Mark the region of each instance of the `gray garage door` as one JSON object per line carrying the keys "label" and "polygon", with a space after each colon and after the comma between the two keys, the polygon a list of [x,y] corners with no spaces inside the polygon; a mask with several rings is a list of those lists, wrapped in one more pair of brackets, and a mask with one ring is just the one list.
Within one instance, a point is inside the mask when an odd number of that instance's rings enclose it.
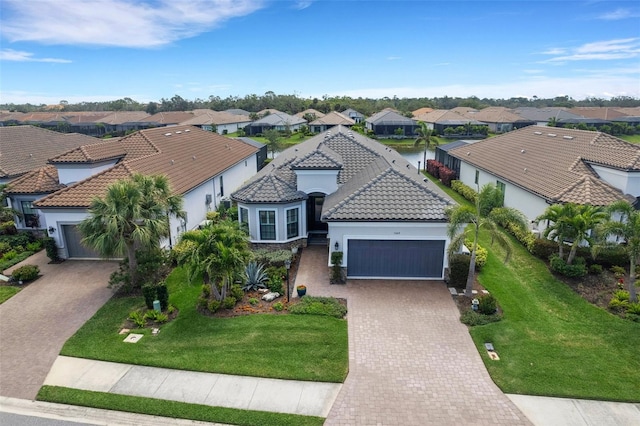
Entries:
{"label": "gray garage door", "polygon": [[347,273],[350,278],[362,277],[407,278],[438,278],[442,277],[445,240],[426,241],[420,240],[348,240],[348,264]]}
{"label": "gray garage door", "polygon": [[67,251],[69,258],[100,258],[100,255],[96,252],[86,247],[80,242],[82,237],[76,225],[62,225]]}

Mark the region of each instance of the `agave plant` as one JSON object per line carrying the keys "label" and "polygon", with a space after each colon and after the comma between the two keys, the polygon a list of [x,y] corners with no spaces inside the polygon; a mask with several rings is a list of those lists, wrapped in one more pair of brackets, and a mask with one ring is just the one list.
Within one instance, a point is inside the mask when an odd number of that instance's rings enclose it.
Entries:
{"label": "agave plant", "polygon": [[245,273],[246,281],[243,287],[243,291],[254,291],[260,288],[266,288],[265,283],[268,279],[268,276],[265,271],[263,264],[259,264],[254,261],[248,263],[245,269]]}

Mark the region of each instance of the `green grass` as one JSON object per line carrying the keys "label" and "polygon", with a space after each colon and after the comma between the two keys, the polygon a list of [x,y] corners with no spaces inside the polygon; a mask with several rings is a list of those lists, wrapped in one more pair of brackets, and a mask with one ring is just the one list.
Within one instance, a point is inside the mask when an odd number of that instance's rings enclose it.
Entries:
{"label": "green grass", "polygon": [[638,144],[640,144],[640,134],[637,134],[633,135],[624,135],[618,136],[618,137],[631,143]]}
{"label": "green grass", "polygon": [[20,291],[21,289],[17,287],[13,286],[6,286],[2,285],[4,286],[0,286],[0,304],[4,303],[4,302],[12,297]]}
{"label": "green grass", "polygon": [[143,329],[144,338],[134,345],[122,342],[123,336],[117,333],[130,312],[144,305],[142,297],[113,298],[66,343],[61,351],[62,355],[116,362],[186,370],[309,381],[343,382],[348,370],[347,325],[345,320],[327,317],[315,316],[257,314],[232,318],[212,318],[201,315],[195,309],[196,300],[200,293],[200,286],[187,284],[184,269],[176,268],[167,281],[170,291],[170,302],[179,309],[179,316],[173,321],[163,325],[158,336],[151,336],[149,329]]}
{"label": "green grass", "polygon": [[324,418],[289,414],[244,410],[185,403],[148,398],[79,390],[61,387],[43,386],[37,396],[36,400],[113,410],[182,419],[239,425],[258,426],[295,426],[320,426],[324,423]]}

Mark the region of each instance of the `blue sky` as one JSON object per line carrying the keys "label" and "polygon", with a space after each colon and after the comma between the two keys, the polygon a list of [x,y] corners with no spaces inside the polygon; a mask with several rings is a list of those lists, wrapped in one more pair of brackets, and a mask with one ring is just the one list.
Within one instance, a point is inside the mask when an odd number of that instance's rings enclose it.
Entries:
{"label": "blue sky", "polygon": [[232,0],[0,0],[0,103],[47,103],[113,100],[126,97],[142,102],[157,101],[177,94],[187,99],[263,94],[268,91],[301,96],[404,97],[476,96],[493,98],[570,96],[574,98],[624,96],[640,97],[640,3],[633,1],[464,1]]}

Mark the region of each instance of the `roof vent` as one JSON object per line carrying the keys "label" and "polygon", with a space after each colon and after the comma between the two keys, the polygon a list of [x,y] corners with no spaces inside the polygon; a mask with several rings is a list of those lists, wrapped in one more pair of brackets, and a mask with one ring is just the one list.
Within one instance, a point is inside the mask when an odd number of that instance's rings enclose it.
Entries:
{"label": "roof vent", "polygon": [[556,137],[557,135],[552,133],[548,133],[550,134],[547,134],[547,136],[552,137]]}
{"label": "roof vent", "polygon": [[392,163],[395,164],[395,159],[394,160],[393,158]]}
{"label": "roof vent", "polygon": [[174,132],[177,134],[181,134],[183,132],[179,131]]}
{"label": "roof vent", "polygon": [[190,131],[190,129],[185,129],[184,131],[185,133]]}
{"label": "roof vent", "polygon": [[471,152],[468,151],[467,154],[467,156],[470,156]]}
{"label": "roof vent", "polygon": [[575,138],[572,136],[566,135],[562,137],[565,139],[571,140]]}
{"label": "roof vent", "polygon": [[173,134],[170,132],[168,133],[163,134],[166,136],[170,136]]}
{"label": "roof vent", "polygon": [[172,165],[176,162],[173,160],[174,159],[170,160],[170,164]]}
{"label": "roof vent", "polygon": [[521,149],[521,151],[520,152],[524,154],[526,152],[525,149]]}
{"label": "roof vent", "polygon": [[534,134],[538,135],[542,135],[542,132],[538,131],[535,131]]}
{"label": "roof vent", "polygon": [[526,173],[527,172],[527,168],[524,168],[524,172]]}
{"label": "roof vent", "polygon": [[407,163],[406,168],[410,168],[410,165],[408,164]]}
{"label": "roof vent", "polygon": [[194,154],[192,157],[192,160],[196,160],[196,156]]}

